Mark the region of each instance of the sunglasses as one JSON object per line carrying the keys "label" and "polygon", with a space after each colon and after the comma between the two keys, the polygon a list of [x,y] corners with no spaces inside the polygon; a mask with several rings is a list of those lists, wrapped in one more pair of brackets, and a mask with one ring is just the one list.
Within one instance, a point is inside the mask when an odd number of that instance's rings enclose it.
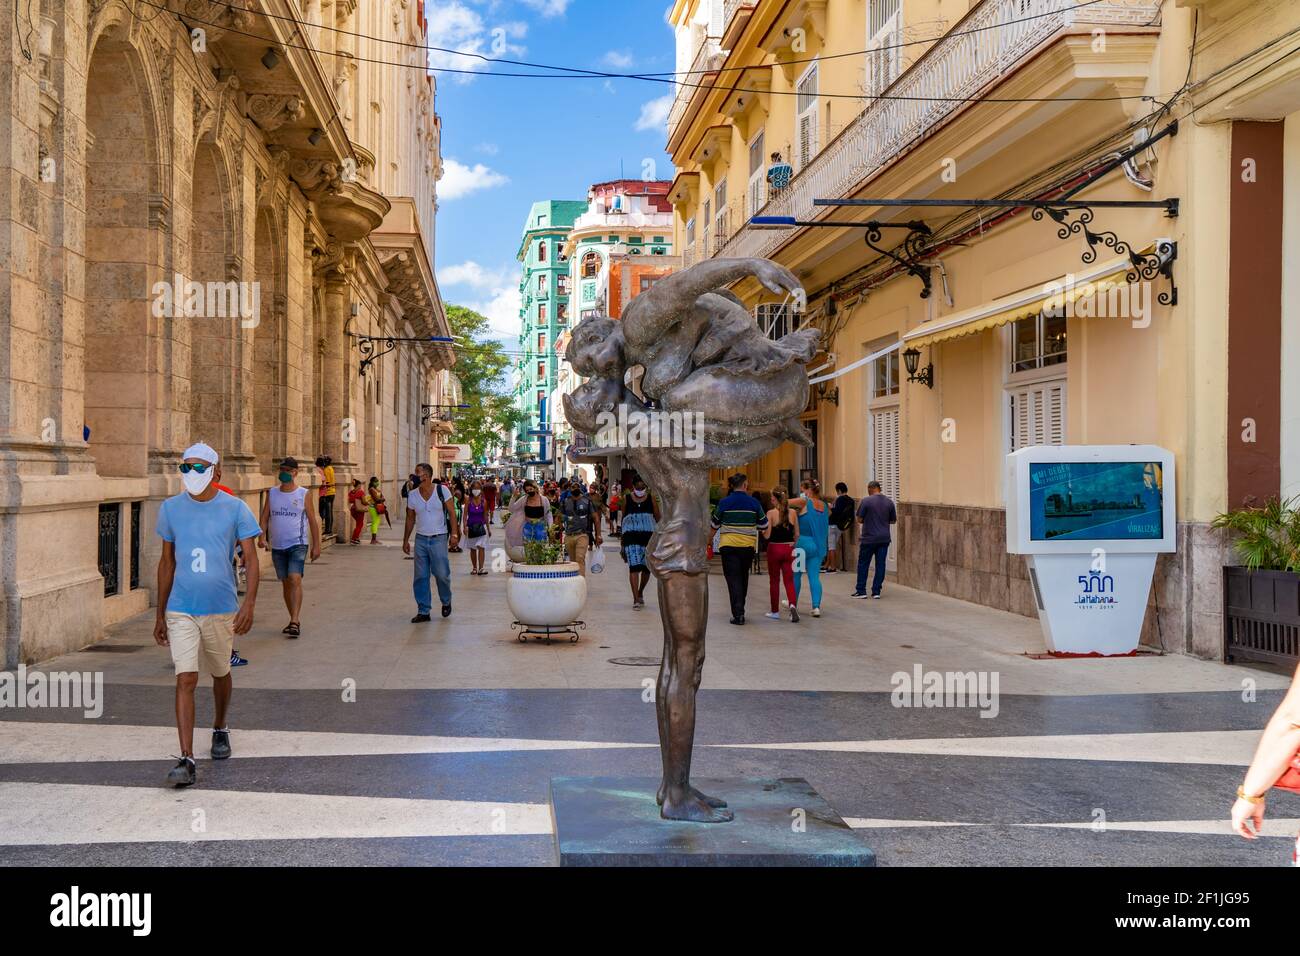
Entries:
{"label": "sunglasses", "polygon": [[203,475],[209,468],[215,467],[209,463],[190,463],[184,462],[179,465],[179,470],[183,475],[192,471]]}

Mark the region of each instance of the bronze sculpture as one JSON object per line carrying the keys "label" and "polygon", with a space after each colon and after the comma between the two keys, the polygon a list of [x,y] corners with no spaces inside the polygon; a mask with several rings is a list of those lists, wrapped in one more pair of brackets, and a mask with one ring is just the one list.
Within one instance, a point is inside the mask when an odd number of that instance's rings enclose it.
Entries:
{"label": "bronze sculpture", "polygon": [[626,453],[661,502],[662,519],[648,547],[650,567],[656,579],[665,643],[655,699],[664,775],[657,796],[663,818],[701,822],[724,822],[734,818],[725,801],[702,793],[690,785],[696,695],[702,675],[708,608],[709,468],[735,467],[767,453],[786,439],[806,445],[811,441],[798,419],[809,398],[806,365],[815,352],[819,333],[814,329],[799,330],[775,341],[765,336],[741,302],[724,287],[750,275],[775,295],[802,296],[803,290],[793,273],[766,259],[708,260],[662,279],[629,303],[620,322],[602,317],[587,318],[574,328],[566,357],[576,372],[590,379],[563,400],[568,422],[594,436],[623,405],[630,415],[688,415],[703,426],[699,441],[690,447],[628,444]]}

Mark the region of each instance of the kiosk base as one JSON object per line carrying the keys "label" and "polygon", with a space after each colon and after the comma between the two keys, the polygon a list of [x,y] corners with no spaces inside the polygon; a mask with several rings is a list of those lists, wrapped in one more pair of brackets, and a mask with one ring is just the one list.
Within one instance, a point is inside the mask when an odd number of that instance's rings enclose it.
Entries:
{"label": "kiosk base", "polygon": [[1157,556],[1153,553],[1111,553],[1095,556],[1085,552],[1026,555],[1047,647],[1052,652],[1113,655],[1130,653],[1138,647]]}

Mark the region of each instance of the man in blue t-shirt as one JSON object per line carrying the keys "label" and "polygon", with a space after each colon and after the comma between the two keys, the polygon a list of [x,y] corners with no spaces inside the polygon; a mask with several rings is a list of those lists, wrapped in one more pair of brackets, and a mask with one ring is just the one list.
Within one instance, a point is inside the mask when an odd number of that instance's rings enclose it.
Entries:
{"label": "man in blue t-shirt", "polygon": [[158,607],[154,635],[156,643],[170,648],[177,675],[175,705],[181,756],[165,780],[173,786],[189,786],[197,780],[193,751],[195,703],[200,657],[213,677],[215,715],[211,751],[212,759],[228,759],[231,749],[226,715],[232,691],[231,660],[234,634],[246,634],[252,626],[259,577],[256,559],[245,561],[247,585],[244,600],[239,602],[232,560],[237,543],[246,557],[257,555],[255,544],[261,529],[255,516],[243,501],[216,488],[220,475],[217,452],[202,442],[187,448],[179,468],[185,490],[161,503],[156,530],[164,542],[158,568]]}

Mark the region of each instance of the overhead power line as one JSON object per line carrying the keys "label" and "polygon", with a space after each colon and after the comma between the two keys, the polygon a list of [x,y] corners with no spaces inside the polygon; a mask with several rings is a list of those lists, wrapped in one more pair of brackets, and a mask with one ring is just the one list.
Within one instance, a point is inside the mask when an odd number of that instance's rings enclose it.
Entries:
{"label": "overhead power line", "polygon": [[[725,85],[710,83],[692,83],[673,80],[670,74],[622,74],[565,67],[542,67],[562,71],[550,73],[528,72],[504,72],[429,66],[427,62],[414,64],[366,57],[347,51],[325,51],[308,45],[279,41],[271,37],[239,30],[197,17],[174,14],[179,21],[197,23],[220,29],[225,33],[242,36],[287,48],[304,50],[321,55],[344,57],[359,63],[368,63],[429,72],[504,78],[553,79],[628,79],[690,89],[726,89]],[[830,99],[848,99],[862,101],[894,100],[901,101],[968,103],[1107,102],[1135,100],[1155,101],[1155,97],[1140,94],[1107,96],[997,97],[979,96],[955,97],[933,96],[911,96],[887,93],[875,95],[860,92],[842,93],[819,91],[818,96]],[[793,90],[768,90],[769,95],[798,96],[800,92]],[[151,0],[139,0],[143,5],[167,10]],[[455,51],[437,49],[437,51],[468,55]],[[258,11],[248,10],[264,17],[269,15]],[[865,55],[865,50],[850,55]],[[1087,0],[1089,4],[1103,0]]]}

